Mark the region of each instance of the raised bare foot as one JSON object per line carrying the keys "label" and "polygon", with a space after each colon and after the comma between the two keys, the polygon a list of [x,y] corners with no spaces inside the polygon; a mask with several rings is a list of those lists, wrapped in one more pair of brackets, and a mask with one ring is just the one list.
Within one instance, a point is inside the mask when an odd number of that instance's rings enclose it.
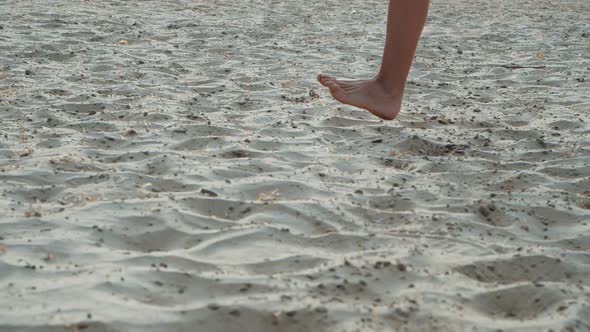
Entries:
{"label": "raised bare foot", "polygon": [[321,84],[329,88],[330,92],[335,99],[342,103],[365,109],[380,118],[386,120],[393,120],[401,110],[402,94],[391,93],[381,82],[376,79],[366,80],[338,80],[332,77],[326,75],[320,74],[317,79]]}

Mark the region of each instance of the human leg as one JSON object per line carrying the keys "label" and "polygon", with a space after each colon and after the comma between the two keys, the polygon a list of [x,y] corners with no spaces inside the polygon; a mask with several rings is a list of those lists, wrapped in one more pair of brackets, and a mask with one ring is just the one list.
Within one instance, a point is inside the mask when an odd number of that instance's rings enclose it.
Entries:
{"label": "human leg", "polygon": [[427,15],[429,0],[389,0],[386,39],[380,71],[373,79],[365,80],[341,80],[322,74],[318,75],[319,82],[328,88],[335,99],[343,103],[362,108],[383,119],[390,120],[395,118],[400,111],[405,84],[412,64],[414,55]]}

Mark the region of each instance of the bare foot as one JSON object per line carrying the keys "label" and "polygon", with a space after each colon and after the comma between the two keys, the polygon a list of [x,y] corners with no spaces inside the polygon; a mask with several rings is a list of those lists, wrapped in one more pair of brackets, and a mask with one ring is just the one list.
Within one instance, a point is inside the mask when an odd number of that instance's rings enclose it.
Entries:
{"label": "bare foot", "polygon": [[329,88],[330,92],[335,99],[342,103],[365,109],[380,118],[386,120],[393,120],[401,110],[402,95],[389,92],[381,82],[375,79],[367,80],[338,80],[332,77],[326,75],[320,74],[317,79],[321,84]]}

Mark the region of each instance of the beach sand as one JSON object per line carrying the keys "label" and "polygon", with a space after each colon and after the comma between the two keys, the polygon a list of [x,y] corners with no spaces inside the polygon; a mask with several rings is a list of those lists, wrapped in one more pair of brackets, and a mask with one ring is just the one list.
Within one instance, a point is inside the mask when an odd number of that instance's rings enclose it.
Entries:
{"label": "beach sand", "polygon": [[382,122],[365,111],[337,104],[314,79],[318,71],[351,78],[373,76],[379,65],[385,30],[386,0],[317,1],[303,0],[45,1],[3,0],[0,11],[0,331],[499,331],[589,331],[590,319],[590,4],[587,0],[489,1],[434,0],[408,85],[402,113],[395,121]]}

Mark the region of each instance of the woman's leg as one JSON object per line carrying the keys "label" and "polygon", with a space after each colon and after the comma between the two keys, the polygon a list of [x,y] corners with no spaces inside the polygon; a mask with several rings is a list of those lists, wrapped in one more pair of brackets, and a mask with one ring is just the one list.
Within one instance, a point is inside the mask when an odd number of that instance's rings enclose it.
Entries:
{"label": "woman's leg", "polygon": [[318,75],[318,79],[321,84],[328,87],[333,97],[343,103],[362,108],[383,119],[390,120],[395,118],[400,111],[405,84],[412,64],[414,55],[427,15],[429,0],[390,0],[388,10],[386,40],[380,72],[371,80],[339,80],[323,74]]}

